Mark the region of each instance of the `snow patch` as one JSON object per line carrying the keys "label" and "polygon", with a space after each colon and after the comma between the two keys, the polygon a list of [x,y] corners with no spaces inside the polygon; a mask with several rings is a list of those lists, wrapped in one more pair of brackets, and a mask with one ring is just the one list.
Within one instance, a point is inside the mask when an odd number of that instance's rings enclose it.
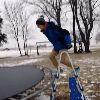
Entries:
{"label": "snow patch", "polygon": [[96,68],[96,66],[92,66],[92,68]]}
{"label": "snow patch", "polygon": [[[16,57],[20,56],[20,52],[17,50],[10,50],[8,51],[0,51],[0,57]],[[46,53],[44,52],[48,53],[52,51],[51,50],[39,50],[40,53]],[[28,54],[30,55],[38,53],[37,52],[37,50],[31,50],[31,54],[29,51]],[[23,50],[21,50],[22,55],[26,54],[25,53],[25,51]]]}
{"label": "snow patch", "polygon": [[93,90],[89,90],[86,92],[93,92]]}
{"label": "snow patch", "polygon": [[59,75],[65,77],[67,75],[63,73],[64,74],[61,74]]}
{"label": "snow patch", "polygon": [[17,62],[13,64],[12,63],[8,63],[0,64],[0,67],[7,66],[15,66],[27,64],[36,62],[44,60],[45,59],[34,59],[30,60],[24,60],[24,61],[19,63]]}
{"label": "snow patch", "polygon": [[96,83],[93,81],[91,81],[91,83]]}
{"label": "snow patch", "polygon": [[40,95],[38,98],[37,96],[35,100],[50,100],[50,96],[45,95],[45,93],[44,92],[40,93]]}

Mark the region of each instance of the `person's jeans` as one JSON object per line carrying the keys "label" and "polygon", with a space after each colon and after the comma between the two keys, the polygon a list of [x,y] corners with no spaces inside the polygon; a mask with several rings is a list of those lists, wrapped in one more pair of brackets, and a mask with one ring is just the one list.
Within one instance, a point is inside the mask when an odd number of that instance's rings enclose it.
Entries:
{"label": "person's jeans", "polygon": [[[49,56],[50,59],[55,67],[58,68],[58,63],[56,57],[58,55],[60,57],[61,52],[64,51],[68,52],[68,50],[66,49],[58,51],[56,51],[53,49]],[[69,60],[69,58],[68,58],[66,53],[63,53],[62,55],[61,62],[62,64],[67,65],[67,66],[72,68],[71,64]],[[74,68],[77,68],[77,65],[73,64]]]}

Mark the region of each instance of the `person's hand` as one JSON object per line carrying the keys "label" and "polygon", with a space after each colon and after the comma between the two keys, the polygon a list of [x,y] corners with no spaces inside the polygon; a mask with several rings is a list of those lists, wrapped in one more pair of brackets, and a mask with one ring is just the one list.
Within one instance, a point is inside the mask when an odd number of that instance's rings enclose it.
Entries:
{"label": "person's hand", "polygon": [[72,44],[67,44],[67,49],[70,49],[72,46]]}

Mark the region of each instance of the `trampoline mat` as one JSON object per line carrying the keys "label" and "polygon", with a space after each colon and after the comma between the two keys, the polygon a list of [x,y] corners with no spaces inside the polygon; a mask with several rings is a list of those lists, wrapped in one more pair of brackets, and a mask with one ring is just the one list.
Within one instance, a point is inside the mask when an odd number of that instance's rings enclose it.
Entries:
{"label": "trampoline mat", "polygon": [[0,68],[0,100],[10,97],[24,91],[29,88],[30,88],[38,83],[42,80],[44,76],[44,72],[41,70],[35,67],[31,66],[27,67],[12,67]]}

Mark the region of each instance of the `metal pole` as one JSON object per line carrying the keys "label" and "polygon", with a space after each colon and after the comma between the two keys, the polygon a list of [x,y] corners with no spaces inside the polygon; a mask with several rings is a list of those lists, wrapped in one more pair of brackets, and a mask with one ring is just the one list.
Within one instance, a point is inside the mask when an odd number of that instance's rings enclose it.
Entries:
{"label": "metal pole", "polygon": [[37,56],[39,56],[38,47],[37,43],[36,41],[37,51]]}

